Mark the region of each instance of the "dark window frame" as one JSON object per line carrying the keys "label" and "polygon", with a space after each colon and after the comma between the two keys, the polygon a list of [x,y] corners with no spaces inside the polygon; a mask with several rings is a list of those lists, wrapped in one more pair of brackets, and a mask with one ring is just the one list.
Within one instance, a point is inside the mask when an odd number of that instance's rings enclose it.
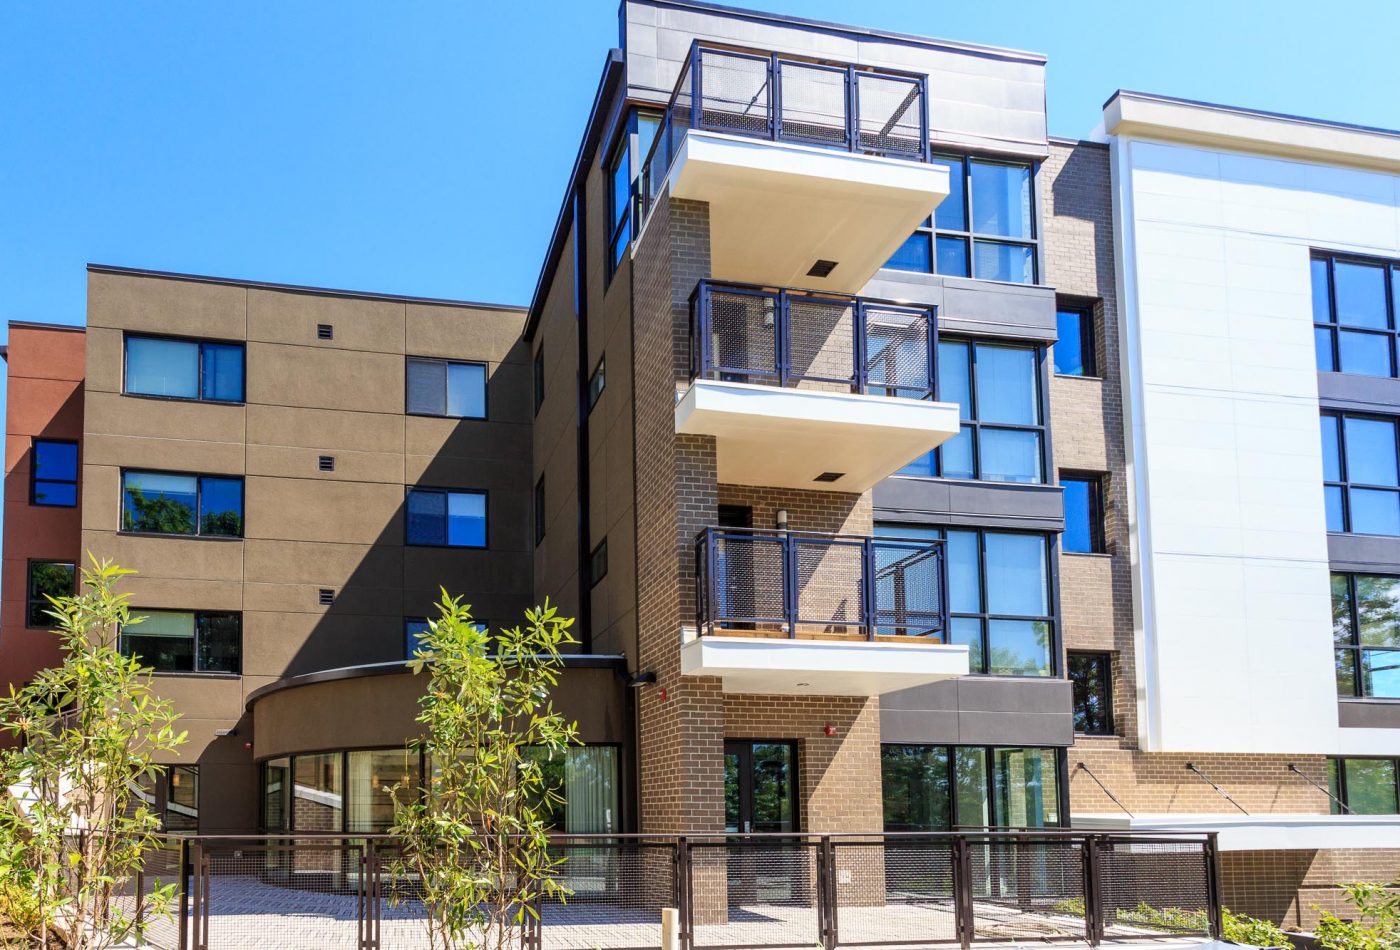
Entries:
{"label": "dark window frame", "polygon": [[[1342,331],[1387,338],[1390,371],[1386,376],[1347,373],[1375,378],[1396,378],[1400,373],[1400,312],[1400,301],[1396,300],[1397,284],[1400,279],[1400,261],[1357,254],[1315,250],[1310,253],[1310,264],[1320,262],[1325,264],[1327,279],[1328,321],[1319,323],[1314,312],[1313,322],[1315,333],[1320,330],[1329,333],[1331,367],[1317,366],[1318,371],[1345,373],[1341,368],[1340,340]],[[1338,322],[1335,270],[1337,262],[1382,268],[1386,312],[1388,327],[1374,328],[1344,324]]]}
{"label": "dark window frame", "polygon": [[72,581],[70,585],[69,595],[76,594],[78,573],[75,561],[68,561],[59,559],[37,558],[26,561],[25,625],[25,629],[55,629],[56,623],[33,624],[35,607],[48,611],[51,605],[47,601],[34,597],[34,568],[38,565],[67,565],[72,575]]}
{"label": "dark window frame", "polygon": [[[1348,619],[1350,643],[1343,645],[1335,642],[1335,626],[1333,648],[1334,656],[1346,652],[1350,654],[1353,691],[1350,696],[1344,696],[1339,692],[1339,699],[1364,700],[1383,702],[1396,702],[1397,697],[1376,697],[1365,692],[1362,665],[1365,653],[1392,653],[1400,662],[1400,647],[1393,648],[1368,646],[1361,643],[1361,630],[1356,583],[1357,577],[1394,577],[1398,576],[1375,572],[1353,572],[1333,571],[1330,578],[1345,577],[1347,581]],[[1334,617],[1336,608],[1333,604]]]}
{"label": "dark window frame", "polygon": [[[642,153],[639,131],[641,117],[645,115],[653,119],[658,133],[665,114],[654,110],[633,108],[629,110],[619,123],[615,138],[609,148],[600,152],[604,157],[602,164],[605,186],[607,215],[605,228],[606,246],[605,289],[620,267],[627,248],[632,244],[643,221],[640,188],[640,175],[641,167],[647,156]],[[624,163],[628,180],[626,208],[619,208],[616,185],[616,175]]]}
{"label": "dark window frame", "polygon": [[[31,439],[29,489],[29,505],[36,507],[77,508],[81,502],[80,487],[82,464],[82,449],[79,439],[60,439],[36,436]],[[38,448],[40,444],[59,445],[70,445],[74,447],[74,472],[72,480],[56,478],[39,478]],[[73,485],[74,499],[73,504],[48,502],[39,499],[38,486],[40,482],[58,485]]]}
{"label": "dark window frame", "polygon": [[[1080,325],[1080,344],[1078,352],[1083,371],[1079,373],[1062,373],[1052,356],[1051,368],[1054,375],[1071,378],[1101,379],[1097,349],[1098,339],[1098,324],[1096,318],[1096,306],[1092,304],[1062,301],[1057,303],[1057,323],[1060,314],[1073,314],[1078,317]],[[1055,354],[1059,354],[1063,341],[1058,339],[1053,346]]]}
{"label": "dark window frame", "polygon": [[[1033,750],[1050,753],[1053,759],[1056,788],[1055,807],[1060,823],[1044,827],[1068,827],[1068,789],[1066,779],[1068,749],[1064,747],[1035,745],[987,745],[963,743],[881,742],[879,746],[881,754],[881,778],[883,799],[883,752],[886,747],[947,750],[947,783],[949,810],[949,830],[982,830],[988,826],[962,824],[958,821],[957,750],[962,749],[982,750],[985,768],[984,780],[987,793],[986,809],[994,823],[998,818],[999,784],[996,778],[996,751],[1001,750]],[[1011,826],[993,824],[990,828],[1006,828]]]}
{"label": "dark window frame", "polygon": [[[247,348],[246,341],[141,332],[124,331],[122,355],[122,395],[134,398],[187,402],[207,403],[216,405],[237,406],[245,405],[247,400]],[[130,392],[128,388],[128,376],[129,342],[133,339],[145,339],[181,342],[198,344],[196,388],[200,394],[192,397]],[[204,397],[204,354],[203,346],[207,344],[236,347],[242,351],[240,390],[244,397],[237,400],[216,399]]]}
{"label": "dark window frame", "polygon": [[[166,670],[153,668],[153,676],[185,676],[235,678],[242,676],[242,650],[244,639],[243,611],[219,610],[206,610],[164,607],[131,607],[130,616],[141,617],[154,613],[188,613],[194,616],[192,643],[192,670]],[[197,668],[199,659],[200,617],[212,615],[238,617],[238,632],[237,669],[233,671],[203,670]],[[133,656],[128,650],[127,634],[124,628],[118,631],[119,652],[126,656]],[[132,635],[140,636],[140,626],[136,625]],[[144,665],[152,665],[143,660]]]}
{"label": "dark window frame", "polygon": [[[138,785],[142,777],[149,777],[151,781],[150,792],[152,800],[147,807],[159,819],[161,831],[197,832],[199,825],[199,789],[200,785],[199,764],[162,764],[149,766],[149,771],[138,777]],[[170,829],[169,821],[171,798],[171,790],[175,783],[173,777],[178,770],[194,773],[196,790],[195,814],[193,827],[182,826],[176,829]]]}
{"label": "dark window frame", "polygon": [[[589,584],[590,590],[597,586],[607,576],[609,567],[608,556],[608,540],[605,535],[602,540],[591,549],[589,556]],[[597,569],[600,558],[602,563],[602,570],[600,573]]]}
{"label": "dark window frame", "polygon": [[[488,490],[482,489],[411,485],[405,487],[404,532],[404,546],[457,550],[485,550],[490,548],[490,494]],[[438,544],[410,540],[410,529],[407,505],[409,496],[414,492],[448,494],[480,495],[483,499],[483,543],[479,545],[456,545],[448,543]],[[444,536],[446,536],[446,523],[444,523]]]}
{"label": "dark window frame", "polygon": [[[405,415],[428,418],[442,418],[472,420],[487,420],[489,416],[489,364],[484,361],[405,355],[404,397]],[[427,364],[444,364],[444,407],[450,404],[450,375],[447,368],[453,365],[475,366],[482,368],[482,411],[480,415],[456,415],[448,412],[438,413],[409,410],[409,365],[416,362]]]}
{"label": "dark window frame", "polygon": [[533,356],[533,387],[534,413],[537,417],[544,402],[545,393],[544,345],[542,341]]}
{"label": "dark window frame", "polygon": [[1355,412],[1323,408],[1320,413],[1320,419],[1336,419],[1339,481],[1328,481],[1324,475],[1324,488],[1339,488],[1341,497],[1342,517],[1342,530],[1335,533],[1356,534],[1369,537],[1389,537],[1393,535],[1379,535],[1353,531],[1352,519],[1351,492],[1353,488],[1370,491],[1381,491],[1400,495],[1400,486],[1376,485],[1350,481],[1348,466],[1345,419],[1350,418],[1383,422],[1391,425],[1394,433],[1394,446],[1397,470],[1400,470],[1400,417],[1375,413]]}
{"label": "dark window frame", "polygon": [[606,384],[605,353],[599,356],[598,360],[590,374],[587,383],[587,407],[586,411],[590,413],[597,404],[605,390]]}
{"label": "dark window frame", "polygon": [[[1074,696],[1072,702],[1076,727],[1074,732],[1076,736],[1112,737],[1116,735],[1115,731],[1113,673],[1113,654],[1108,651],[1078,650],[1068,650],[1066,654],[1066,673],[1072,684]],[[1092,660],[1102,671],[1102,722],[1097,728],[1080,730],[1078,726],[1079,712],[1079,685],[1074,675],[1074,662],[1076,658]]]}
{"label": "dark window frame", "polygon": [[[122,525],[118,530],[117,534],[146,537],[192,539],[219,541],[237,541],[245,539],[246,527],[246,487],[245,476],[195,472],[129,468],[124,467],[119,470],[119,516]],[[169,475],[196,478],[195,533],[189,533],[131,530],[125,528],[126,476],[129,474]],[[201,513],[205,478],[237,481],[239,485],[240,532],[236,535],[202,534]]]}
{"label": "dark window frame", "polygon": [[[1329,779],[1333,780],[1336,790],[1336,796],[1351,814],[1351,804],[1348,792],[1345,762],[1363,760],[1392,763],[1393,773],[1396,777],[1395,788],[1395,810],[1386,814],[1400,814],[1400,757],[1362,755],[1330,757],[1328,761],[1330,774]],[[1341,813],[1337,803],[1334,800],[1331,804],[1331,814]]]}
{"label": "dark window frame", "polygon": [[534,543],[537,548],[546,537],[546,476],[542,472],[534,487],[533,503],[534,525]]}
{"label": "dark window frame", "polygon": [[[1090,547],[1088,551],[1071,551],[1061,545],[1062,554],[1108,554],[1105,497],[1105,474],[1075,471],[1062,471],[1058,477],[1061,487],[1067,482],[1085,483],[1089,485],[1088,509]],[[1067,522],[1069,515],[1066,509],[1065,516]]]}

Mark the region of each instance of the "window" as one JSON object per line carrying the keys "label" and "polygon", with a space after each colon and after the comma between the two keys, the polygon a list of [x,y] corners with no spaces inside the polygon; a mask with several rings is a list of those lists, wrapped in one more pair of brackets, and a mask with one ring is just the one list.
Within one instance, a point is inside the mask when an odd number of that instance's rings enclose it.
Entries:
{"label": "window", "polygon": [[485,492],[411,488],[407,492],[407,544],[414,545],[482,548],[487,546],[487,527],[486,496]]}
{"label": "window", "polygon": [[121,649],[124,654],[137,657],[157,672],[238,674],[241,668],[241,614],[232,612],[153,610],[132,609],[132,621],[121,630]]}
{"label": "window", "polygon": [[404,650],[406,659],[413,659],[422,646],[421,640],[429,631],[429,622],[424,618],[406,618],[404,622]]}
{"label": "window", "polygon": [[487,367],[483,364],[411,357],[407,361],[406,386],[406,412],[410,414],[480,419],[486,418]]}
{"label": "window", "polygon": [[123,473],[122,531],[197,536],[241,537],[243,533],[243,482],[241,478],[128,471]]}
{"label": "window", "polygon": [[26,626],[32,628],[50,628],[56,624],[48,614],[54,608],[47,598],[69,596],[75,593],[75,564],[70,562],[46,561],[30,561],[28,567]]}
{"label": "window", "polygon": [[608,560],[607,541],[606,536],[593,550],[590,555],[589,568],[590,586],[596,586],[608,573]]}
{"label": "window", "polygon": [[1317,254],[1311,259],[1312,301],[1317,369],[1324,371],[1390,377],[1396,375],[1395,332],[1397,328],[1395,299],[1400,290],[1400,263]]}
{"label": "window", "polygon": [[945,538],[950,618],[948,642],[969,645],[970,672],[995,675],[1048,677],[1054,675],[1054,622],[1051,613],[1047,539],[1044,534],[932,528],[907,524],[876,524],[876,537]]}
{"label": "window", "polygon": [[591,411],[601,396],[605,388],[605,356],[600,356],[599,360],[588,380],[587,397],[587,408]]}
{"label": "window", "polygon": [[1054,370],[1057,375],[1092,377],[1097,375],[1093,313],[1091,309],[1080,307],[1060,307],[1057,311],[1057,342],[1053,345]]}
{"label": "window", "polygon": [[1030,164],[989,159],[941,155],[931,160],[949,169],[950,193],[938,206],[932,219],[926,220],[896,252],[885,266],[894,269],[1030,284],[1037,283],[1032,172]]}
{"label": "window", "polygon": [[30,502],[35,506],[76,507],[78,498],[77,492],[78,476],[78,447],[77,442],[35,439],[32,444]]}
{"label": "window", "polygon": [[132,805],[141,804],[158,817],[162,831],[198,831],[199,769],[197,765],[158,765],[138,776],[131,786]]}
{"label": "window", "polygon": [[608,196],[608,275],[610,279],[620,263],[640,223],[637,176],[653,144],[661,119],[659,113],[633,112],[628,116],[626,133],[621,136],[607,165],[609,187]]}
{"label": "window", "polygon": [[387,831],[395,822],[395,796],[389,789],[396,786],[412,789],[421,787],[423,758],[420,752],[407,748],[346,752],[345,775],[345,831],[353,833],[379,833]]}
{"label": "window", "polygon": [[1333,630],[1337,688],[1340,697],[1400,699],[1400,577],[1333,573],[1331,579]]}
{"label": "window", "polygon": [[244,345],[233,343],[128,335],[125,340],[125,393],[207,401],[242,402],[244,398]]}
{"label": "window", "polygon": [[[1346,805],[1347,813],[1369,815],[1400,814],[1400,790],[1397,786],[1397,777],[1400,773],[1400,760],[1377,758],[1347,758],[1329,760],[1329,776],[1332,796]],[[1331,809],[1335,815],[1343,810],[1334,800]]]}
{"label": "window", "polygon": [[596,745],[592,746],[572,746],[551,756],[541,747],[526,747],[524,757],[538,762],[547,787],[556,791],[557,795],[547,803],[547,825],[553,830],[568,834],[604,834],[617,832],[620,822],[617,747]]}
{"label": "window", "polygon": [[939,341],[937,365],[939,400],[959,403],[962,422],[960,434],[899,471],[901,475],[1026,483],[1043,483],[1043,402],[1041,394],[1040,350],[1034,347],[960,341]]}
{"label": "window", "polygon": [[1111,654],[1105,653],[1069,652],[1068,657],[1068,674],[1073,686],[1073,715],[1075,732],[1084,735],[1112,735]]}
{"label": "window", "polygon": [[533,379],[534,411],[537,416],[545,398],[545,381],[544,348],[542,343],[540,347],[535,353],[533,363]]}
{"label": "window", "polygon": [[542,473],[535,486],[533,504],[534,528],[534,541],[537,546],[544,540],[546,529],[546,510],[545,477]]}
{"label": "window", "polygon": [[1102,553],[1106,552],[1105,539],[1102,478],[1095,475],[1061,475],[1060,482],[1063,493],[1065,521],[1065,530],[1062,536],[1062,550],[1071,553]]}
{"label": "window", "polygon": [[1396,420],[1392,418],[1324,412],[1321,417],[1321,430],[1327,531],[1400,536],[1400,463],[1397,459]]}
{"label": "window", "polygon": [[1059,751],[1049,748],[1015,748],[885,744],[881,746],[881,769],[885,831],[944,831],[957,828],[1012,827],[1020,828],[1055,827],[1062,824],[1059,796]]}

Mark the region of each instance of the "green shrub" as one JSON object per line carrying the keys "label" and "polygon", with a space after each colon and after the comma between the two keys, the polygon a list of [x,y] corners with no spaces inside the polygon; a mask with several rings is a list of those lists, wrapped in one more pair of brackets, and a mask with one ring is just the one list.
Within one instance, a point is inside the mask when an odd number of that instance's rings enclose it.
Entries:
{"label": "green shrub", "polygon": [[1322,946],[1334,950],[1395,950],[1400,947],[1400,892],[1400,878],[1388,885],[1365,882],[1342,885],[1348,900],[1357,909],[1358,919],[1345,921],[1328,912],[1321,913],[1316,933]]}
{"label": "green shrub", "polygon": [[1232,942],[1262,947],[1282,947],[1291,950],[1293,945],[1282,928],[1269,921],[1232,913],[1228,909],[1223,911],[1224,939]]}

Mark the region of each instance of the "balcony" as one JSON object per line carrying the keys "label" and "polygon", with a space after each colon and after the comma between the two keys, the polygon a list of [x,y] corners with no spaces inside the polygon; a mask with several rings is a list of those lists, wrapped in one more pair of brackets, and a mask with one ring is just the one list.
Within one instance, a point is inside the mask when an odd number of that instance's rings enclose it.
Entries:
{"label": "balcony", "polygon": [[787,531],[708,528],[696,541],[697,633],[681,646],[682,674],[722,677],[725,692],[870,696],[964,675],[969,671],[967,646],[947,644],[946,568],[942,541],[872,538]]}
{"label": "balcony", "polygon": [[650,204],[668,187],[671,196],[709,203],[712,274],[727,280],[784,285],[800,284],[849,293],[858,291],[950,191],[946,168],[929,162],[926,77],[852,65],[813,61],[767,52],[718,47],[695,42],[682,69],[642,175],[642,198]]}
{"label": "balcony", "polygon": [[959,432],[959,407],[935,401],[936,320],[933,310],[850,296],[802,292],[702,281],[691,298],[691,385],[676,407],[676,432],[716,437],[718,481],[733,484],[862,492]]}

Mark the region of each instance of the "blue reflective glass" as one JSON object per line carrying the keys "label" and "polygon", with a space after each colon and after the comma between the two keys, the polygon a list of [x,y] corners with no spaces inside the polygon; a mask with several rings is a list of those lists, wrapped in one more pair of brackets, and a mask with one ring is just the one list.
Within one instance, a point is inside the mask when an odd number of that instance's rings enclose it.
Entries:
{"label": "blue reflective glass", "polygon": [[1338,433],[1338,418],[1334,416],[1321,416],[1320,425],[1322,444],[1322,456],[1324,467],[1324,481],[1341,481],[1341,472]]}
{"label": "blue reflective glass", "polygon": [[123,499],[122,530],[127,531],[180,534],[196,534],[196,513],[198,494],[198,479],[194,476],[142,472],[126,472],[123,477]]}
{"label": "blue reflective glass", "polygon": [[64,481],[76,481],[78,477],[78,448],[76,443],[36,440],[33,444],[33,474],[36,479]]}
{"label": "blue reflective glass", "polygon": [[949,643],[969,646],[969,668],[972,673],[981,673],[983,668],[982,621],[975,618],[952,617],[949,621]]}
{"label": "blue reflective glass", "polygon": [[60,483],[39,481],[35,480],[34,485],[34,501],[36,505],[60,507],[75,507],[77,503],[77,486],[72,483]]}
{"label": "blue reflective glass", "polygon": [[205,400],[239,402],[243,401],[244,395],[243,370],[244,348],[240,345],[213,343],[202,343],[203,374],[201,398]]}
{"label": "blue reflective glass", "polygon": [[1400,474],[1397,470],[1397,451],[1394,422],[1384,420],[1353,417],[1345,417],[1343,421],[1347,472],[1347,481],[1352,484],[1395,486],[1400,484]]}
{"label": "blue reflective glass", "polygon": [[974,275],[977,279],[1029,284],[1035,282],[1034,252],[1032,246],[976,240],[974,244]]}
{"label": "blue reflective glass", "polygon": [[1342,488],[1338,486],[1329,486],[1324,489],[1327,531],[1332,532],[1341,532],[1345,531],[1344,522],[1342,496]]}
{"label": "blue reflective glass", "polygon": [[422,647],[421,639],[429,632],[429,623],[425,620],[405,620],[405,657],[412,658]]}
{"label": "blue reflective glass", "polygon": [[980,421],[1032,425],[1040,424],[1036,351],[1031,348],[981,344],[975,348],[974,357],[977,398],[977,417]]}
{"label": "blue reflective glass", "polygon": [[1394,536],[1400,536],[1400,494],[1394,491],[1351,488],[1349,494],[1351,522],[1350,529],[1352,533]]}
{"label": "blue reflective glass", "polygon": [[1094,550],[1092,483],[1082,479],[1062,479],[1065,526],[1061,541],[1065,552],[1088,553]]}
{"label": "blue reflective glass", "polygon": [[937,449],[920,456],[899,470],[897,474],[905,476],[924,477],[937,477]]}
{"label": "blue reflective glass", "polygon": [[934,225],[938,230],[967,231],[966,217],[964,165],[962,158],[951,158],[933,157],[931,164],[942,166],[948,170],[949,184],[949,193],[937,206],[934,217]]}
{"label": "blue reflective glass", "polygon": [[936,271],[939,275],[965,277],[970,275],[968,263],[967,242],[965,238],[949,237],[939,235],[936,242]]}
{"label": "blue reflective glass", "polygon": [[969,344],[961,342],[939,342],[938,349],[937,375],[938,379],[938,397],[941,402],[956,402],[960,406],[959,419],[971,419],[970,377],[969,366]]}
{"label": "blue reflective glass", "polygon": [[1331,322],[1327,261],[1323,259],[1312,259],[1311,264],[1311,295],[1314,323],[1320,323]]}
{"label": "blue reflective glass", "polygon": [[450,363],[447,369],[447,415],[468,418],[485,418],[486,410],[486,367],[480,364]]}
{"label": "blue reflective glass", "polygon": [[928,232],[916,232],[909,236],[885,264],[886,268],[918,272],[928,272],[930,268],[930,251],[931,237]]}
{"label": "blue reflective glass", "polygon": [[1378,328],[1387,328],[1389,324],[1386,300],[1386,272],[1383,266],[1336,261],[1333,266],[1335,287],[1337,322],[1344,325]]}
{"label": "blue reflective glass", "polygon": [[1086,325],[1088,315],[1082,310],[1059,310],[1057,314],[1057,340],[1053,347],[1055,373],[1062,375],[1085,376],[1088,370],[1085,359],[1086,345],[1089,335]]}
{"label": "blue reflective glass", "polygon": [[1361,661],[1364,695],[1370,697],[1391,699],[1400,698],[1400,651],[1372,650],[1361,650]]}
{"label": "blue reflective glass", "polygon": [[1315,347],[1317,368],[1321,371],[1335,371],[1336,367],[1332,350],[1332,332],[1331,328],[1315,327],[1314,332]]}
{"label": "blue reflective glass", "polygon": [[447,496],[447,544],[451,546],[484,547],[486,543],[486,496],[478,493],[449,492]]}
{"label": "blue reflective glass", "polygon": [[1028,166],[1000,164],[974,160],[970,162],[971,169],[973,232],[981,234],[1021,238],[1031,237],[1031,174]]}
{"label": "blue reflective glass", "polygon": [[1016,616],[1048,616],[1048,582],[1044,539],[1042,535],[986,532],[984,536],[986,563],[987,608],[989,613]]}
{"label": "blue reflective glass", "polygon": [[947,531],[946,544],[950,611],[957,613],[981,613],[981,579],[977,533],[970,531]]}
{"label": "blue reflective glass", "polygon": [[956,436],[944,443],[940,449],[942,466],[942,477],[949,478],[970,479],[974,478],[972,443],[973,439],[971,427],[964,426]]}
{"label": "blue reflective glass", "polygon": [[988,623],[989,673],[994,675],[1051,676],[1049,624],[1042,621],[993,620]]}
{"label": "blue reflective glass", "polygon": [[200,517],[200,534],[236,537],[243,535],[243,483],[241,479],[229,478],[205,477],[200,479],[199,513]]}
{"label": "blue reflective glass", "polygon": [[1339,332],[1338,346],[1340,361],[1339,371],[1346,373],[1387,377],[1391,375],[1391,335],[1387,334],[1343,330]]}
{"label": "blue reflective glass", "polygon": [[615,154],[611,168],[611,220],[614,231],[627,213],[631,194],[631,184],[629,144],[625,138],[619,145]]}
{"label": "blue reflective glass", "polygon": [[180,398],[197,398],[199,394],[199,344],[195,342],[142,337],[128,337],[126,343],[125,393],[165,396]]}
{"label": "blue reflective glass", "polygon": [[1023,483],[1037,483],[1042,482],[1040,436],[1039,431],[999,429],[984,427],[979,432],[980,479],[988,481]]}
{"label": "blue reflective glass", "polygon": [[442,545],[447,543],[447,494],[440,491],[410,490],[407,494],[407,540],[408,544]]}

